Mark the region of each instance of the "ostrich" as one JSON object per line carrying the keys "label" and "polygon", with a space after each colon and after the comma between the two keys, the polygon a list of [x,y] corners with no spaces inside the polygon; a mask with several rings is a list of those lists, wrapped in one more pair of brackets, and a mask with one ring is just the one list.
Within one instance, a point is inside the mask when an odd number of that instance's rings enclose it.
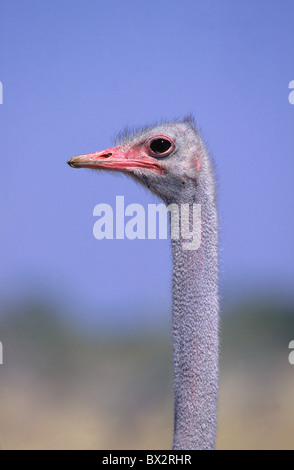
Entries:
{"label": "ostrich", "polygon": [[196,449],[214,449],[216,436],[218,385],[218,319],[219,315],[218,294],[218,227],[215,194],[215,185],[212,164],[205,146],[195,126],[193,119],[189,117],[181,121],[162,123],[151,128],[145,128],[133,135],[126,133],[120,135],[119,146],[102,151],[73,157],[67,163],[73,168],[107,169],[119,171],[131,176],[161,198],[166,205],[196,203],[201,205],[201,242],[198,250],[188,250],[184,248],[182,235],[172,240],[173,272],[173,354],[174,376],[174,432],[173,449],[189,450]]}

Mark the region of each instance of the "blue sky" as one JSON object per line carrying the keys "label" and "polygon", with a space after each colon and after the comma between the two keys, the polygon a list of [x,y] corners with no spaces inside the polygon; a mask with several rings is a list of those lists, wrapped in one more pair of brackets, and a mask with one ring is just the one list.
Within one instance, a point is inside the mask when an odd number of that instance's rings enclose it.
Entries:
{"label": "blue sky", "polygon": [[156,202],[156,198],[126,177],[86,170],[75,171],[65,164],[72,155],[102,150],[112,145],[114,136],[125,126],[134,127],[193,113],[217,166],[221,234],[221,284],[228,298],[251,291],[281,292],[283,296],[292,295],[294,274],[293,172],[294,168],[294,106],[288,102],[289,82],[294,79],[294,1],[211,0],[103,1],[31,1],[1,0],[0,35],[0,80],[3,85],[3,103],[0,107],[1,202],[1,253],[0,300],[7,301],[37,294],[62,302],[79,317],[83,315],[91,322],[104,322],[103,312],[115,309],[122,323],[128,309],[138,306],[136,322],[170,303],[171,265],[169,242],[164,240],[96,240],[92,235],[94,206],[99,203],[114,204],[116,195],[124,195],[127,204]]}

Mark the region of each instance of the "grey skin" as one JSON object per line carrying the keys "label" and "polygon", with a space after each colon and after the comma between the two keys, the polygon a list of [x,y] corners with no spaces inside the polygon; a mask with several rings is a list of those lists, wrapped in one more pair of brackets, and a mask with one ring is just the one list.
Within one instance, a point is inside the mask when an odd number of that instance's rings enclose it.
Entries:
{"label": "grey skin", "polygon": [[[162,123],[152,128],[146,128],[133,135],[121,134],[118,147],[95,154],[91,154],[74,157],[68,162],[71,166],[122,171],[141,183],[162,199],[166,205],[187,203],[191,204],[196,203],[201,205],[201,242],[198,250],[187,250],[183,248],[183,241],[181,233],[179,239],[172,239],[173,271],[173,353],[174,375],[174,434],[173,449],[189,450],[214,449],[216,436],[218,388],[218,330],[219,312],[218,289],[218,222],[215,195],[215,183],[212,163],[206,148],[195,126],[193,119],[188,118],[182,121]],[[167,155],[154,155],[150,148],[150,141],[158,135],[166,137],[175,144]],[[156,171],[146,164],[146,168],[137,165],[140,158],[142,163],[148,160],[154,161],[160,171]],[[116,168],[116,151],[119,158],[125,158],[126,168],[121,164]],[[136,156],[134,166],[130,166],[133,152]]]}

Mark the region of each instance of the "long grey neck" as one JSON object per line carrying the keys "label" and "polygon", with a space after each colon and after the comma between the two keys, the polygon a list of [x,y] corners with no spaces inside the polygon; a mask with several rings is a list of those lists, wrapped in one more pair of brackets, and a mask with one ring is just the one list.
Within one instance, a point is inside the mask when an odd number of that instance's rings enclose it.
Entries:
{"label": "long grey neck", "polygon": [[210,173],[200,186],[188,191],[178,200],[169,202],[201,204],[201,242],[198,250],[184,250],[182,237],[172,240],[173,268],[173,344],[174,366],[174,437],[173,449],[215,449],[217,411],[218,385],[218,319],[219,315],[218,296],[218,243],[217,214],[214,197],[214,186],[213,177]]}

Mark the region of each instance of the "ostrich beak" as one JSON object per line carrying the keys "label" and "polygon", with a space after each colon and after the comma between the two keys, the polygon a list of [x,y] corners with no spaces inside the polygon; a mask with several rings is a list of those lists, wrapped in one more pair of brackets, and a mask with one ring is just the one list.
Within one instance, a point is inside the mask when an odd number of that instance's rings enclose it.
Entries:
{"label": "ostrich beak", "polygon": [[103,151],[80,155],[71,158],[67,162],[71,167],[76,168],[104,169],[126,171],[132,172],[136,169],[143,168],[161,174],[166,173],[161,167],[159,162],[154,158],[146,154],[142,149],[138,148],[129,149],[127,151],[121,147],[116,147],[114,148],[110,148]]}

